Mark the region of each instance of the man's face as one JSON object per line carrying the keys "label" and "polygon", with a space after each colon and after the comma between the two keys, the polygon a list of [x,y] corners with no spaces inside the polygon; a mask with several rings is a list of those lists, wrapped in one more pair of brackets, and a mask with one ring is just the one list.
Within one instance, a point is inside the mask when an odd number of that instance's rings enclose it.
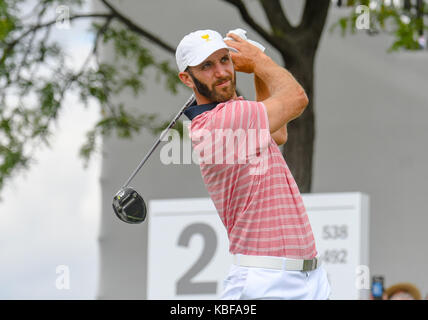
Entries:
{"label": "man's face", "polygon": [[222,49],[215,52],[211,55],[198,66],[188,68],[188,73],[192,79],[198,93],[206,98],[211,102],[225,102],[235,97],[236,79],[236,74],[233,67],[233,64],[227,49]]}

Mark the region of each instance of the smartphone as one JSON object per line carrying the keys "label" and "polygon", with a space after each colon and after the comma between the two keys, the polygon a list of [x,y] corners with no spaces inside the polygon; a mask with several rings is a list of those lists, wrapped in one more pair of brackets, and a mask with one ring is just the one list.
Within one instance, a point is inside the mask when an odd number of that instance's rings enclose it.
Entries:
{"label": "smartphone", "polygon": [[384,291],[384,277],[382,276],[378,276],[378,275],[372,277],[372,295],[374,300],[382,300],[382,298]]}

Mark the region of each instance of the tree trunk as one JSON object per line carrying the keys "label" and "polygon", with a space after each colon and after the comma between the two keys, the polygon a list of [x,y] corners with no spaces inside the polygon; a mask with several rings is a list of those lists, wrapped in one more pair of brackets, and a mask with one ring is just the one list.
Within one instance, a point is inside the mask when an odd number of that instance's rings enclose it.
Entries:
{"label": "tree trunk", "polygon": [[287,127],[288,133],[288,139],[282,150],[285,159],[296,182],[299,187],[300,192],[305,193],[311,192],[312,173],[313,165],[313,154],[315,134],[314,101],[314,94],[313,57],[300,56],[299,58],[286,60],[286,68],[304,88],[310,102],[300,117],[290,122]]}

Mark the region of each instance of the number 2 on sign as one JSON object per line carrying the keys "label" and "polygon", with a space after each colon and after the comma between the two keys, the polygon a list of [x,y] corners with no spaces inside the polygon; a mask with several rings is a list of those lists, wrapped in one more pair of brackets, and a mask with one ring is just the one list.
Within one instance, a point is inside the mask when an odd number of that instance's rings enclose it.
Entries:
{"label": "number 2 on sign", "polygon": [[176,295],[197,294],[217,294],[217,282],[213,281],[209,282],[195,282],[191,280],[208,265],[216,252],[217,242],[217,237],[213,228],[207,224],[203,223],[195,223],[186,227],[180,235],[178,241],[178,245],[182,247],[188,247],[190,240],[193,236],[198,234],[202,236],[204,240],[204,248],[202,253],[198,259],[190,269],[177,281],[176,288]]}

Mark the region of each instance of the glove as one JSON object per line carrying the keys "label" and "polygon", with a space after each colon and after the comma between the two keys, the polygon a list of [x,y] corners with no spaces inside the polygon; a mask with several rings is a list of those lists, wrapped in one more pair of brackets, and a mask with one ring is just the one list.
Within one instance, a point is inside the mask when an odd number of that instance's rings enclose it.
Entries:
{"label": "glove", "polygon": [[[243,39],[254,45],[260,49],[264,52],[265,51],[265,47],[259,43],[255,41],[247,39],[246,33],[248,32],[243,29],[239,28],[227,32],[229,33],[233,33],[237,35]],[[233,40],[233,39],[229,37],[225,37],[224,40]]]}

